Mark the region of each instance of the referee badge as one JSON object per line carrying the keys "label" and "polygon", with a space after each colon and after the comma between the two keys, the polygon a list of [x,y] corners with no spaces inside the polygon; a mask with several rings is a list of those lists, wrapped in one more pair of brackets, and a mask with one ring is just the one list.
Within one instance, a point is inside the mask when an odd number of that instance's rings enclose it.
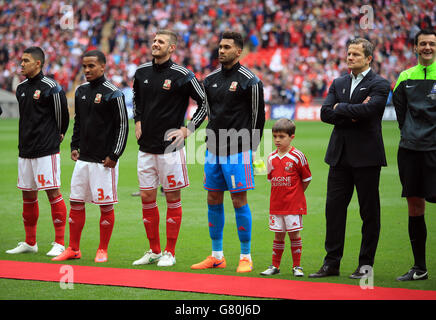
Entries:
{"label": "referee badge", "polygon": [[168,90],[170,90],[171,86],[171,80],[167,79],[164,81],[163,88],[163,89]]}
{"label": "referee badge", "polygon": [[94,98],[94,103],[99,103],[101,102],[102,94],[98,93],[97,92],[95,99]]}
{"label": "referee badge", "polygon": [[436,100],[436,83],[434,83],[434,84],[431,91],[429,95],[426,96],[432,99],[432,100]]}
{"label": "referee badge", "polygon": [[40,96],[41,91],[40,90],[36,90],[34,93],[33,98],[37,100],[41,97]]}
{"label": "referee badge", "polygon": [[236,90],[238,83],[239,82],[233,81],[230,86],[229,91],[236,91]]}

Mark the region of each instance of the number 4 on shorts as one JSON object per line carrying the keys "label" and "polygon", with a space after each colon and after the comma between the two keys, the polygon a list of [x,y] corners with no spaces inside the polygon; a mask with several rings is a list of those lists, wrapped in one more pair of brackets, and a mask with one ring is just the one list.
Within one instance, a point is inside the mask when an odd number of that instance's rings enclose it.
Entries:
{"label": "number 4 on shorts", "polygon": [[42,185],[40,186],[45,186],[45,181],[44,176],[45,175],[41,174],[37,176],[38,180],[38,182]]}

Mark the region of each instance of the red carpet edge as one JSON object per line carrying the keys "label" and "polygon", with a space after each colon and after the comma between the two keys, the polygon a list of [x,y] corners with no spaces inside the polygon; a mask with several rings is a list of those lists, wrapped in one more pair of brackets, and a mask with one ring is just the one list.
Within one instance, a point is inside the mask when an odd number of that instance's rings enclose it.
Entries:
{"label": "red carpet edge", "polygon": [[277,279],[205,274],[179,272],[113,268],[46,263],[27,262],[0,260],[0,278],[61,282],[66,284],[70,282],[84,284],[118,286],[204,293],[263,298],[271,298],[301,300],[436,300],[436,291],[395,288],[373,287],[373,289],[363,289],[358,285],[322,283]]}

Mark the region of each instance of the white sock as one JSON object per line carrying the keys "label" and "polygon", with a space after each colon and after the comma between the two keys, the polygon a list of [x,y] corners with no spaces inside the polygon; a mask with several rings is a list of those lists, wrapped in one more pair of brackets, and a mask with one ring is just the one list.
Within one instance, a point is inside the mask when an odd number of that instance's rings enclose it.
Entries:
{"label": "white sock", "polygon": [[240,260],[244,258],[246,258],[250,261],[252,261],[251,256],[251,254],[240,254]]}
{"label": "white sock", "polygon": [[223,251],[212,251],[212,256],[219,260],[221,260],[223,257]]}

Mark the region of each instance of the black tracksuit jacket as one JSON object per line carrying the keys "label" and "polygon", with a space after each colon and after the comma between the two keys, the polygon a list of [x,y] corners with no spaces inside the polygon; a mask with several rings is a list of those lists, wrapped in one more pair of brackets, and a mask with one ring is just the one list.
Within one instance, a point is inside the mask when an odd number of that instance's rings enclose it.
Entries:
{"label": "black tracksuit jacket", "polygon": [[237,62],[232,68],[228,70],[221,68],[214,71],[205,78],[204,85],[209,109],[208,114],[209,122],[207,126],[207,146],[208,150],[217,155],[228,155],[245,151],[250,150],[256,151],[261,139],[265,122],[265,109],[263,90],[263,85],[259,78],[248,69]]}
{"label": "black tracksuit jacket", "polygon": [[117,161],[124,151],[127,142],[128,130],[128,120],[124,94],[103,76],[93,81],[85,83],[81,85],[76,89],[75,96],[75,119],[72,139],[71,144],[71,150],[78,150],[80,153],[79,159],[84,161],[101,163],[108,155],[112,161]]}
{"label": "black tracksuit jacket", "polygon": [[198,128],[206,117],[207,111],[206,101],[204,91],[192,71],[178,65],[170,59],[160,65],[153,62],[149,62],[139,66],[136,71],[134,78],[133,89],[134,117],[135,123],[141,120],[142,135],[138,141],[140,151],[155,154],[161,154],[174,151],[174,148],[168,147],[172,142],[165,139],[165,135],[169,130],[178,129],[184,125],[184,121],[190,98],[197,102],[197,108],[187,127],[192,131]]}
{"label": "black tracksuit jacket", "polygon": [[60,144],[60,135],[66,133],[69,123],[69,115],[66,96],[61,86],[54,80],[45,76],[41,72],[33,78],[29,78],[20,83],[17,87],[16,92],[16,96],[19,106],[19,156],[23,158],[37,158],[57,153],[59,152]]}

